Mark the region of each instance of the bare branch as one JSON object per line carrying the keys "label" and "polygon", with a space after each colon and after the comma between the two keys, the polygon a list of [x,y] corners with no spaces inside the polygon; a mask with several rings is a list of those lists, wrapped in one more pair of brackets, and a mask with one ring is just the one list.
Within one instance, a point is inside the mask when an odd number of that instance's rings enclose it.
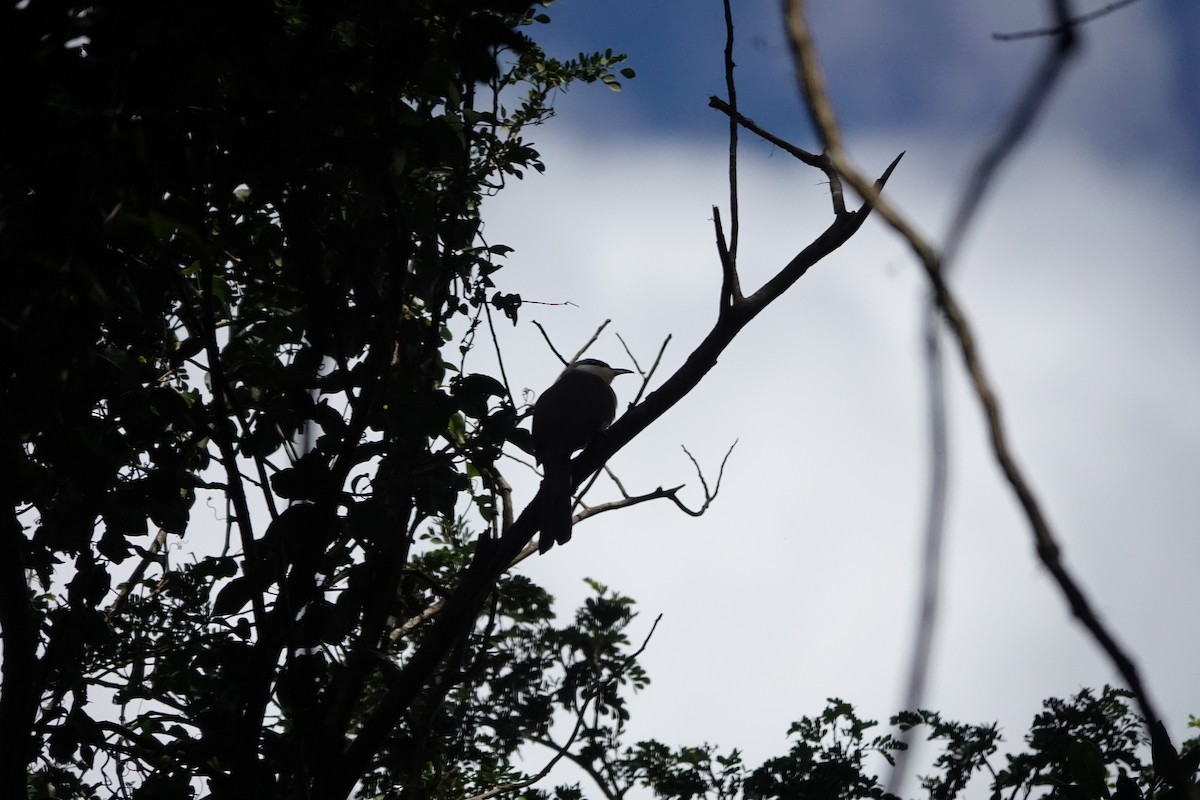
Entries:
{"label": "bare branch", "polygon": [[1011,41],[1038,37],[1061,36],[1065,30],[1071,30],[1105,16],[1124,7],[1131,5],[1139,0],[1117,0],[1101,8],[1081,15],[1069,18],[1065,25],[1060,21],[1054,26],[1037,29],[1006,33],[992,33],[992,39],[999,41]]}
{"label": "bare branch", "polygon": [[669,333],[662,343],[649,370],[643,374],[643,383],[637,394],[631,404],[631,406],[636,405],[642,398],[646,389],[649,385],[661,364],[664,353],[673,336]]}
{"label": "bare branch", "polygon": [[722,286],[720,296],[720,312],[724,313],[725,309],[739,302],[743,299],[740,287],[740,282],[734,258],[727,243],[718,205],[712,207],[717,249],[722,269]]}
{"label": "bare branch", "polygon": [[428,606],[419,613],[393,629],[389,633],[389,637],[393,642],[398,640],[422,622],[432,617],[441,611],[445,605],[445,600],[440,600]]}
{"label": "bare branch", "polygon": [[512,487],[503,476],[498,471],[492,470],[494,480],[500,496],[502,512],[500,533],[502,533],[512,526],[514,519],[514,512],[512,500]]}
{"label": "bare branch", "polygon": [[645,374],[642,369],[640,364],[628,344],[619,332],[615,332],[614,334],[622,346],[627,356],[637,372],[643,379],[643,387],[645,384]]}
{"label": "bare branch", "polygon": [[654,500],[667,498],[679,503],[675,495],[683,488],[683,484],[667,489],[660,487],[650,492],[639,495],[626,496],[618,500],[610,501],[592,506],[583,506],[581,511],[575,515],[574,521],[578,522],[611,511],[629,507]]}
{"label": "bare branch", "polygon": [[480,304],[484,311],[499,369],[501,374],[501,378],[510,402],[515,409],[517,406],[510,384],[504,364],[501,347],[500,347],[493,320],[490,310],[490,304],[486,302]]}
{"label": "bare branch", "polygon": [[554,345],[544,328],[538,321],[532,319],[532,324],[538,329],[547,345],[560,362],[565,365],[569,362],[562,356]]}
{"label": "bare branch", "polygon": [[[915,710],[922,707],[931,656],[940,600],[941,565],[949,491],[949,439],[940,322],[936,305],[932,300],[925,303],[923,326],[929,425],[930,468],[921,568],[921,588],[917,620],[903,704],[903,710]],[[902,761],[907,758],[907,748],[901,748],[889,791],[897,795],[905,778]],[[901,741],[908,745],[911,738],[911,728],[901,732]]]}
{"label": "bare branch", "polygon": [[757,135],[761,138],[788,153],[807,165],[819,169],[826,174],[829,180],[831,196],[835,214],[840,216],[847,213],[840,178],[828,157],[811,153],[765,130],[751,119],[736,111],[730,105],[712,95],[709,100],[709,106],[718,110],[736,120],[738,124]]}
{"label": "bare branch", "polygon": [[734,74],[735,63],[733,59],[734,37],[734,27],[730,0],[723,0],[726,40],[724,55],[724,65],[726,85],[731,111],[729,129],[729,160],[730,228],[728,255],[730,268],[736,270],[736,265],[739,237],[739,226],[738,181],[737,177],[738,149],[737,98]]}
{"label": "bare branch", "polygon": [[723,457],[715,484],[711,491],[696,458],[685,447],[681,447],[695,468],[703,490],[705,501],[698,510],[692,510],[683,505],[675,495],[671,498],[682,511],[690,516],[697,517],[703,515],[718,495],[725,468],[728,460],[738,442],[736,439]]}
{"label": "bare branch", "polygon": [[715,96],[709,96],[709,106],[725,114],[735,120],[740,125],[769,143],[783,150],[807,165],[826,172],[830,171],[831,167],[828,159],[821,155],[813,154],[762,128],[750,118],[735,110],[726,102]]}
{"label": "bare branch", "polygon": [[1042,63],[1027,84],[1021,97],[1005,124],[990,145],[984,150],[966,183],[942,247],[943,269],[947,269],[954,261],[967,230],[995,176],[1017,147],[1027,136],[1050,96],[1058,85],[1071,58],[1077,51],[1077,39],[1070,24],[1067,8],[1061,7],[1058,34],[1053,45],[1047,51]]}
{"label": "bare branch", "polygon": [[620,333],[615,333],[621,343],[628,357],[633,364],[641,380],[641,385],[633,400],[629,402],[630,407],[636,405],[643,396],[660,364],[666,348],[673,337],[669,333],[663,341],[649,370],[644,370]]}
{"label": "bare branch", "polygon": [[597,328],[591,337],[578,350],[569,363],[573,363],[579,359],[596,341],[605,328],[611,323],[611,319],[605,319]]}
{"label": "bare branch", "polygon": [[789,37],[799,84],[814,128],[822,142],[825,152],[837,163],[843,150],[840,135],[840,130],[825,85],[824,76],[820,66],[809,30],[803,8],[803,0],[783,0]]}

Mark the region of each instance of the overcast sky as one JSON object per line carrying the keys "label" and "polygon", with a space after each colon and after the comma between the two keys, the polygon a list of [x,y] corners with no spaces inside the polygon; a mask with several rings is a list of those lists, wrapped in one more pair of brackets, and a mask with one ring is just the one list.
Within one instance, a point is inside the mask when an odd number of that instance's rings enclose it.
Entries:
{"label": "overcast sky", "polygon": [[[919,319],[926,286],[906,248],[875,219],[744,331],[700,388],[611,462],[631,492],[685,483],[684,497],[699,503],[699,486],[681,445],[695,453],[711,482],[725,450],[737,439],[716,504],[702,519],[688,518],[664,503],[595,518],[580,526],[571,544],[519,567],[560,597],[559,613],[570,614],[591,576],[639,601],[643,634],[657,613],[665,617],[643,659],[654,683],[634,701],[633,736],[743,748],[751,764],[785,751],[787,724],[839,696],[879,720],[899,710],[910,651],[928,463]],[[1200,123],[1200,6],[1188,0],[1143,0],[1085,27],[1083,49],[1037,130],[994,187],[961,254],[955,281],[997,386],[1019,463],[1031,475],[1072,570],[1140,667],[1177,743],[1200,705],[1197,566],[1200,558]],[[627,51],[638,75],[621,94],[582,85],[557,98],[559,117],[534,134],[549,171],[516,184],[486,209],[487,236],[517,248],[497,280],[530,301],[573,305],[528,305],[501,339],[513,388],[543,389],[559,370],[530,321],[541,321],[564,352],[572,352],[606,318],[646,365],[669,333],[665,370],[677,367],[714,321],[720,277],[712,236],[711,205],[727,210],[725,119],[706,107],[709,94],[724,95],[720,0],[560,0],[538,38],[560,58],[596,48]],[[967,170],[1048,44],[1045,40],[999,43],[990,34],[1044,25],[1044,3],[841,0],[810,3],[815,34],[855,163],[876,174],[900,151],[908,152],[888,187],[889,197],[933,237],[940,236]],[[953,476],[941,618],[926,705],[962,722],[998,722],[1018,742],[1043,699],[1115,681],[1116,674],[1075,621],[1037,562],[1027,528],[991,459],[977,407],[964,385],[959,359],[950,357]],[[741,269],[747,291],[774,273],[831,221],[824,177],[743,133]],[[740,107],[745,114],[802,147],[817,148],[801,111],[775,0],[735,1]],[[618,341],[607,332],[590,354],[632,368]],[[523,497],[532,496],[537,480],[512,474]],[[617,394],[629,401],[638,387],[621,377]]]}

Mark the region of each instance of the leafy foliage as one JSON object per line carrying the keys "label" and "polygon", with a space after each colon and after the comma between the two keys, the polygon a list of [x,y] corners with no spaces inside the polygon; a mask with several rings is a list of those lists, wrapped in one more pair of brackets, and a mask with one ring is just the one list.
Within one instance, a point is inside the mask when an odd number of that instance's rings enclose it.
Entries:
{"label": "leafy foliage", "polygon": [[[405,739],[429,738],[432,711],[458,684],[440,658],[413,671],[421,687],[405,719],[362,732],[371,692],[423,637],[419,624],[394,637],[402,622],[427,608],[464,565],[469,546],[443,549],[414,535],[426,524],[445,530],[464,495],[495,519],[498,457],[505,445],[528,446],[510,389],[489,376],[460,374],[472,337],[446,352],[455,319],[472,326],[496,309],[516,321],[521,298],[496,292],[494,276],[509,248],[486,240],[478,210],[483,199],[542,164],[525,131],[551,117],[553,93],[579,80],[619,86],[613,72],[625,57],[608,52],[560,62],[545,55],[526,31],[547,20],[544,3],[480,0],[345,3],[137,2],[76,6],[33,0],[0,11],[0,46],[6,74],[24,76],[7,88],[5,137],[0,175],[0,251],[7,283],[0,305],[4,389],[0,441],[8,516],[0,536],[0,621],[4,634],[0,794],[16,796],[25,785],[27,763],[40,761],[34,782],[63,796],[88,794],[91,779],[153,797],[190,796],[200,784],[223,796],[345,796],[374,759]],[[191,562],[170,559],[185,543]]]}

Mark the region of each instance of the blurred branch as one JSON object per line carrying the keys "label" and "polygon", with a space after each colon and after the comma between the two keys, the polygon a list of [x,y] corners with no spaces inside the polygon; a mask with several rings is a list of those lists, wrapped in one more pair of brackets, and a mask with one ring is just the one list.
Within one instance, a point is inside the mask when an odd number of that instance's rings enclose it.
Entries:
{"label": "blurred branch", "polygon": [[[810,116],[836,169],[860,194],[869,200],[916,253],[933,287],[933,296],[957,343],[965,367],[986,420],[994,456],[1028,520],[1040,561],[1060,588],[1070,608],[1108,656],[1136,698],[1148,726],[1156,752],[1174,751],[1163,727],[1155,724],[1160,718],[1135,665],[1095,613],[1085,594],[1063,564],[1059,547],[1029,481],[1015,461],[1002,420],[999,403],[983,365],[968,319],[945,281],[945,259],[953,254],[998,168],[1027,133],[1076,45],[1068,0],[1052,0],[1061,30],[1052,51],[1033,80],[1051,85],[1029,87],[998,139],[986,152],[968,182],[948,238],[947,254],[939,254],[896,210],[889,206],[854,168],[845,153],[804,14],[803,0],[783,0],[787,26],[796,65],[797,79]],[[1177,773],[1168,776],[1176,786],[1183,786]],[[1170,772],[1181,773],[1175,759]]]}
{"label": "blurred branch", "polygon": [[1028,137],[1033,123],[1040,115],[1054,90],[1060,82],[1068,63],[1078,51],[1078,40],[1070,21],[1070,13],[1065,0],[1052,0],[1059,20],[1059,30],[1053,43],[1048,49],[1041,63],[1026,85],[1021,97],[991,144],[984,149],[970,175],[960,196],[942,248],[941,260],[944,270],[954,261],[964,237],[1000,167],[1008,161],[1020,143]]}
{"label": "blurred branch", "polygon": [[1060,21],[1055,26],[1008,33],[993,33],[992,38],[998,41],[1011,41],[1037,37],[1060,36],[1063,32],[1093,21],[1134,3],[1139,0],[1118,0],[1099,9],[1068,19],[1065,25]]}

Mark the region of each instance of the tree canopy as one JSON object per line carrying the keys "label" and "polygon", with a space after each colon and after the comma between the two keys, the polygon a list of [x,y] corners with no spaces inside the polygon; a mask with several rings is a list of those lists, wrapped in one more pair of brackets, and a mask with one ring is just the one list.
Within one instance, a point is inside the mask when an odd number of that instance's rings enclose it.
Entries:
{"label": "tree canopy", "polygon": [[[481,199],[542,164],[524,134],[552,114],[551,95],[577,80],[620,86],[614,70],[624,57],[605,52],[562,61],[544,55],[527,32],[548,19],[540,7],[509,0],[384,3],[114,3],[80,7],[36,1],[7,6],[0,30],[9,83],[4,151],[0,247],[7,283],[3,301],[5,531],[0,539],[4,656],[0,735],[5,744],[3,793],[17,795],[35,758],[91,769],[99,752],[115,760],[126,781],[156,796],[183,796],[200,777],[220,796],[345,796],[404,727],[402,711],[419,727],[459,680],[439,644],[384,713],[370,710],[370,692],[393,692],[390,673],[421,631],[389,639],[399,623],[432,605],[453,580],[454,556],[419,545],[422,525],[453,520],[460,495],[473,495],[483,519],[496,520],[497,459],[505,445],[528,446],[511,393],[492,376],[458,374],[454,364],[471,342],[449,343],[453,320],[475,324],[492,311],[516,319],[521,299],[497,292],[492,279],[507,249],[481,235]],[[225,532],[197,523],[197,498],[220,506]],[[92,718],[103,696],[120,712]],[[167,558],[186,535],[186,558]]]}

